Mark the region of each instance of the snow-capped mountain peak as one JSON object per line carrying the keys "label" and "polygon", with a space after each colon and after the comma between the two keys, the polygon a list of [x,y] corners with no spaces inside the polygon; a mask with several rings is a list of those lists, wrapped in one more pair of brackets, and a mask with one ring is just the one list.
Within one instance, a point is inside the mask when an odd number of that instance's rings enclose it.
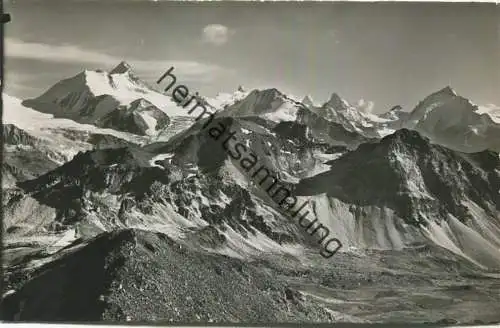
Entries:
{"label": "snow-capped mountain peak", "polygon": [[444,145],[452,149],[467,152],[481,151],[487,149],[500,150],[500,120],[493,110],[487,109],[480,107],[473,103],[468,99],[457,94],[452,88],[448,86],[430,95],[420,102],[410,114],[403,126],[413,129],[430,138],[433,142]]}
{"label": "snow-capped mountain peak", "polygon": [[245,98],[224,109],[224,115],[237,116],[258,116],[263,115],[267,118],[273,121],[293,121],[296,119],[296,115],[298,108],[295,102],[275,88],[261,90],[255,89],[248,93]]}
{"label": "snow-capped mountain peak", "polygon": [[[68,118],[80,123],[95,124],[102,121],[104,117],[120,108],[128,112],[134,108],[143,107],[131,104],[141,98],[149,103],[145,107],[156,112],[153,116],[167,122],[166,114],[168,117],[188,115],[185,109],[179,106],[168,96],[154,90],[133,74],[133,70],[127,62],[122,62],[109,72],[101,70],[85,70],[72,77],[60,81],[40,96],[23,102],[25,106],[30,107],[40,112],[52,114],[56,117]],[[156,131],[154,126],[145,128],[141,122],[141,128],[133,131]],[[115,113],[114,118],[123,116]],[[158,111],[165,112],[162,116]],[[122,123],[118,124],[123,127]]]}
{"label": "snow-capped mountain peak", "polygon": [[435,93],[437,95],[443,95],[456,96],[458,95],[456,91],[450,86],[447,86],[443,88]]}
{"label": "snow-capped mountain peak", "polygon": [[309,107],[314,106],[314,102],[311,96],[310,95],[306,95],[301,102],[306,106]]}
{"label": "snow-capped mountain peak", "polygon": [[358,106],[351,106],[348,101],[340,97],[337,93],[333,93],[328,101],[324,103],[321,107],[313,109],[319,115],[330,121],[340,124],[349,131],[363,134],[369,137],[380,136],[376,130],[376,126],[380,123],[386,122],[388,120],[370,113],[374,103],[362,100],[358,102]]}
{"label": "snow-capped mountain peak", "polygon": [[216,110],[225,108],[227,106],[235,103],[243,99],[250,93],[241,86],[239,86],[237,90],[233,93],[227,93],[223,92],[219,93],[213,98],[206,98],[207,103],[213,108],[217,109]]}
{"label": "snow-capped mountain peak", "polygon": [[336,110],[346,110],[351,107],[347,101],[339,96],[337,93],[332,93],[330,99],[324,104],[332,107]]}

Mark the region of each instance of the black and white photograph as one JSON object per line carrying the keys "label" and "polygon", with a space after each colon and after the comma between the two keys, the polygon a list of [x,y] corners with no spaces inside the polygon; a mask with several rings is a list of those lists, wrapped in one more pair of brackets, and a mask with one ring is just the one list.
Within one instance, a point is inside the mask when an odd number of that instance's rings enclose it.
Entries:
{"label": "black and white photograph", "polygon": [[368,328],[371,324],[438,325],[443,326],[500,324],[500,6],[494,3],[395,2],[66,0],[4,0],[2,92],[2,288],[1,318],[2,322],[175,325],[295,325],[348,323]]}

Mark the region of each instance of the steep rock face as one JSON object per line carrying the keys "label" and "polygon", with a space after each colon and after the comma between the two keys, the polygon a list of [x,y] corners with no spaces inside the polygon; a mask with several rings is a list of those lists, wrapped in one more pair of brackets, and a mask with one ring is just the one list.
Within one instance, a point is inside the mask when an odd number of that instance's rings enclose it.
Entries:
{"label": "steep rock face", "polygon": [[89,82],[96,77],[104,76],[105,72],[84,71],[71,78],[60,81],[40,96],[34,99],[30,99],[23,101],[23,105],[44,113],[52,114],[56,117],[68,118],[80,123],[90,123],[103,116],[113,109],[120,105],[120,101],[108,94],[95,94],[93,89]]}
{"label": "steep rock face", "polygon": [[[128,146],[134,147],[134,143],[106,134],[95,134],[87,132],[61,129],[59,130],[45,130],[44,136],[35,136],[36,133],[32,134],[11,124],[3,125],[4,142],[2,170],[4,176],[3,187],[6,188],[15,186],[17,182],[29,180],[55,169],[60,165],[70,160],[78,150],[82,150],[96,148],[112,148]],[[59,137],[49,140],[46,135]],[[71,144],[74,148],[66,148],[66,144]],[[58,143],[58,139],[64,141]]]}
{"label": "steep rock face", "polygon": [[[57,231],[70,229],[77,223],[82,221],[91,226],[93,230],[105,230],[116,225],[115,206],[120,206],[121,200],[114,196],[122,191],[127,192],[130,188],[130,183],[134,178],[144,173],[142,168],[148,162],[143,162],[139,154],[126,148],[118,148],[116,149],[104,149],[80,153],[67,163],[35,179],[18,183],[24,195],[17,203],[6,206],[6,211],[14,210],[31,198],[35,199],[39,203],[54,209],[55,215],[44,228],[48,231]],[[150,175],[161,177],[157,168],[152,168]]]}
{"label": "steep rock face", "polygon": [[169,125],[170,121],[168,115],[144,99],[138,99],[126,106],[120,106],[100,118],[96,122],[96,126],[114,129],[120,131],[128,132],[140,135],[153,135],[159,130],[164,129]]}
{"label": "steep rock face", "polygon": [[29,149],[21,147],[17,148],[12,148],[10,147],[5,149],[3,154],[2,173],[5,174],[5,178],[2,182],[3,189],[14,186],[17,182],[32,179],[40,175],[56,168],[59,164],[57,160],[52,156],[58,155],[49,151],[45,152],[37,149]]}
{"label": "steep rock face", "polygon": [[329,120],[339,119],[339,113],[345,112],[351,109],[350,105],[347,101],[343,99],[337,94],[333,93],[328,101],[318,108],[317,109],[317,113]]}
{"label": "steep rock face", "polygon": [[[62,145],[40,137],[36,137],[22,129],[17,128],[15,125],[7,124],[3,126],[4,142],[2,170],[4,175],[3,188],[12,187],[19,181],[23,181],[35,178],[56,168],[63,163],[71,159],[71,155],[68,156],[67,153]],[[104,148],[117,148],[127,146],[133,147],[134,143],[110,135],[102,134],[97,134],[67,130],[60,130],[60,135],[67,142],[84,143],[80,149]]]}
{"label": "steep rock face", "polygon": [[253,90],[243,99],[228,107],[221,113],[230,116],[257,116],[279,112],[283,112],[283,114],[292,116],[296,110],[291,102],[287,100],[283,94],[276,89],[268,89],[264,90]]}
{"label": "steep rock face", "polygon": [[360,143],[376,140],[376,137],[366,137],[361,133],[347,129],[341,124],[327,120],[322,116],[306,109],[299,109],[297,117],[297,123],[307,126],[309,135],[314,138],[332,145],[339,146],[344,146],[354,150]]}
{"label": "steep rock face", "polygon": [[114,68],[110,71],[110,74],[126,74],[124,73],[131,74],[132,67],[126,62],[122,61]]}
{"label": "steep rock face", "polygon": [[387,112],[378,116],[387,121],[381,124],[382,131],[378,133],[384,136],[390,134],[386,132],[399,130],[405,127],[405,123],[409,117],[410,113],[404,110],[400,105],[397,105],[393,107]]}
{"label": "steep rock face", "polygon": [[404,111],[402,107],[399,105],[397,105],[393,107],[388,111],[380,115],[378,115],[382,118],[390,119],[392,121],[401,121],[399,122],[406,120],[410,114],[410,113]]}
{"label": "steep rock face", "polygon": [[356,150],[330,162],[331,170],[301,181],[294,192],[303,196],[312,196],[313,213],[329,223],[332,230],[336,231],[348,245],[366,247],[399,248],[429,240],[475,261],[487,267],[500,267],[499,245],[500,219],[499,215],[500,203],[500,163],[498,154],[489,152],[470,154],[462,154],[430,143],[416,132],[403,129],[377,143],[363,144]]}
{"label": "steep rock face", "polygon": [[328,101],[320,106],[308,106],[312,111],[328,121],[340,125],[349,132],[359,134],[364,137],[369,139],[380,138],[394,132],[395,128],[394,123],[398,121],[400,117],[385,117],[381,115],[372,114],[370,108],[373,104],[361,100],[358,105],[352,105],[335,93],[333,93]]}
{"label": "steep rock face", "polygon": [[[168,162],[185,167],[192,166],[197,168],[204,172],[216,171],[224,165],[227,160],[232,161],[238,166],[238,160],[233,160],[228,153],[232,152],[233,156],[243,158],[252,154],[257,158],[259,163],[256,167],[263,166],[276,174],[282,179],[293,181],[318,171],[326,161],[347,150],[344,145],[334,146],[316,139],[309,134],[307,126],[292,122],[271,123],[265,120],[257,120],[253,117],[237,118],[221,117],[213,119],[210,124],[203,128],[207,121],[200,121],[184,132],[174,136],[168,143],[158,143],[147,145],[144,149],[157,154],[170,154]],[[238,143],[244,145],[244,149],[236,152],[235,148]],[[224,131],[218,136],[215,130]],[[230,138],[230,132],[234,132],[234,137]]]}
{"label": "steep rock face", "polygon": [[119,148],[128,147],[134,147],[139,145],[133,142],[129,141],[107,134],[96,133],[88,134],[87,142],[93,145],[93,149]]}
{"label": "steep rock face", "polygon": [[[192,170],[174,165],[167,165],[165,170],[151,164],[155,157],[140,149],[121,148],[98,150],[79,154],[70,162],[36,179],[19,183],[22,192],[16,200],[5,205],[6,212],[19,215],[19,208],[29,206],[34,201],[54,210],[54,215],[42,226],[48,231],[64,231],[78,227],[79,233],[84,235],[124,227],[137,227],[165,232],[176,238],[188,238],[194,243],[221,253],[232,254],[236,256],[251,255],[264,250],[272,252],[296,252],[285,244],[293,245],[303,238],[298,228],[286,223],[286,219],[259,197],[252,195],[248,187],[231,180],[231,165],[226,165],[215,172],[192,174]],[[205,239],[211,234],[208,240],[220,239],[215,245]],[[25,221],[31,221],[26,216]],[[33,217],[32,222],[38,221]]]}
{"label": "steep rock face", "polygon": [[36,137],[12,124],[2,124],[4,142],[2,166],[3,179],[2,184],[3,188],[15,186],[16,182],[31,179],[56,168],[61,161],[64,161],[64,154],[51,147],[47,141]]}
{"label": "steep rock face", "polygon": [[[3,220],[4,238],[10,235],[22,236],[40,236],[47,232],[46,228],[51,225],[56,217],[56,211],[52,208],[39,202],[34,198],[28,195],[21,189],[14,187],[8,189],[4,188],[2,191]],[[37,238],[32,239],[36,242]]]}
{"label": "steep rock face", "polygon": [[500,151],[500,117],[492,108],[480,107],[472,103],[467,99],[456,94],[449,86],[432,94],[419,103],[404,122],[404,126],[408,128],[413,129],[428,137],[434,142],[448,147],[449,148],[468,153],[482,151],[486,149]]}
{"label": "steep rock face", "polygon": [[3,138],[4,144],[9,145],[15,145],[36,146],[37,142],[37,139],[25,131],[19,128],[12,124],[2,124],[2,128]]}

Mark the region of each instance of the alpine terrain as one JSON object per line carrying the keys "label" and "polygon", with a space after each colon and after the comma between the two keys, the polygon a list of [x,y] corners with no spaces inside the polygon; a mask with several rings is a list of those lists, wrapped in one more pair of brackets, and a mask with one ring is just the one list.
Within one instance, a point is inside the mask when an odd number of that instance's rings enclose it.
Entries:
{"label": "alpine terrain", "polygon": [[[234,93],[222,93],[213,98],[198,98],[214,116],[200,116],[200,107],[191,113],[157,85],[144,83],[124,61],[110,71],[86,70],[55,84],[37,98],[21,100],[3,93],[3,128],[2,197],[4,241],[2,319],[10,321],[124,321],[220,323],[322,322],[383,323],[500,323],[500,108],[476,105],[447,86],[426,97],[412,109],[396,106],[381,114],[371,113],[372,102],[361,100],[352,104],[334,93],[322,104],[307,96],[298,98],[275,89],[247,90],[240,86]],[[284,185],[302,206],[300,220],[287,215],[259,179]],[[329,259],[319,254],[324,240],[307,232],[320,223],[343,247]],[[240,161],[243,147],[268,174],[253,177]]]}

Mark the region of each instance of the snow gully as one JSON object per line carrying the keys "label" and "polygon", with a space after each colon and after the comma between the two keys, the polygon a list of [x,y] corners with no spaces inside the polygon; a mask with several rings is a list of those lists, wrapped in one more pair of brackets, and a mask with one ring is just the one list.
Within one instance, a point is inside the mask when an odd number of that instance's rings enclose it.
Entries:
{"label": "snow gully", "polygon": [[[309,200],[300,205],[295,211],[291,212],[297,205],[298,200],[282,182],[263,165],[256,169],[250,177],[255,178],[261,173],[264,173],[258,183],[260,187],[264,188],[264,182],[268,182],[272,181],[265,190],[274,202],[277,203],[282,213],[289,217],[295,218],[299,213],[309,202]],[[228,130],[222,122],[218,122],[217,125],[211,127],[208,131],[209,135],[218,142],[222,135],[227,136],[221,144],[223,148],[232,159],[238,160],[242,169],[250,173],[259,162],[258,156],[249,150],[245,144],[238,142],[236,136],[237,132]],[[332,257],[342,246],[341,242],[336,238],[328,238],[330,234],[330,230],[321,223],[311,230],[318,221],[318,218],[312,221],[305,219],[309,212],[307,211],[298,218],[298,223],[309,235],[318,238],[318,244],[322,246],[320,253],[323,257],[328,258]],[[176,103],[185,108],[196,98],[194,106],[187,113],[191,114],[198,108],[201,112],[196,119],[197,122],[206,115],[208,119],[202,127],[203,131],[211,124],[215,117],[214,113],[208,111],[204,103],[200,101],[198,92],[190,96],[189,90],[185,85],[179,84],[172,91],[172,97]],[[172,79],[171,83],[165,88],[164,92],[166,92],[174,86],[177,80],[176,76],[172,74],[174,67],[172,67],[158,79],[157,85],[168,76]],[[230,140],[235,141],[234,146],[231,150],[228,146]],[[275,197],[281,193],[282,198],[278,201]],[[333,244],[336,247],[332,249],[328,247]],[[274,188],[275,192],[271,192]]]}

